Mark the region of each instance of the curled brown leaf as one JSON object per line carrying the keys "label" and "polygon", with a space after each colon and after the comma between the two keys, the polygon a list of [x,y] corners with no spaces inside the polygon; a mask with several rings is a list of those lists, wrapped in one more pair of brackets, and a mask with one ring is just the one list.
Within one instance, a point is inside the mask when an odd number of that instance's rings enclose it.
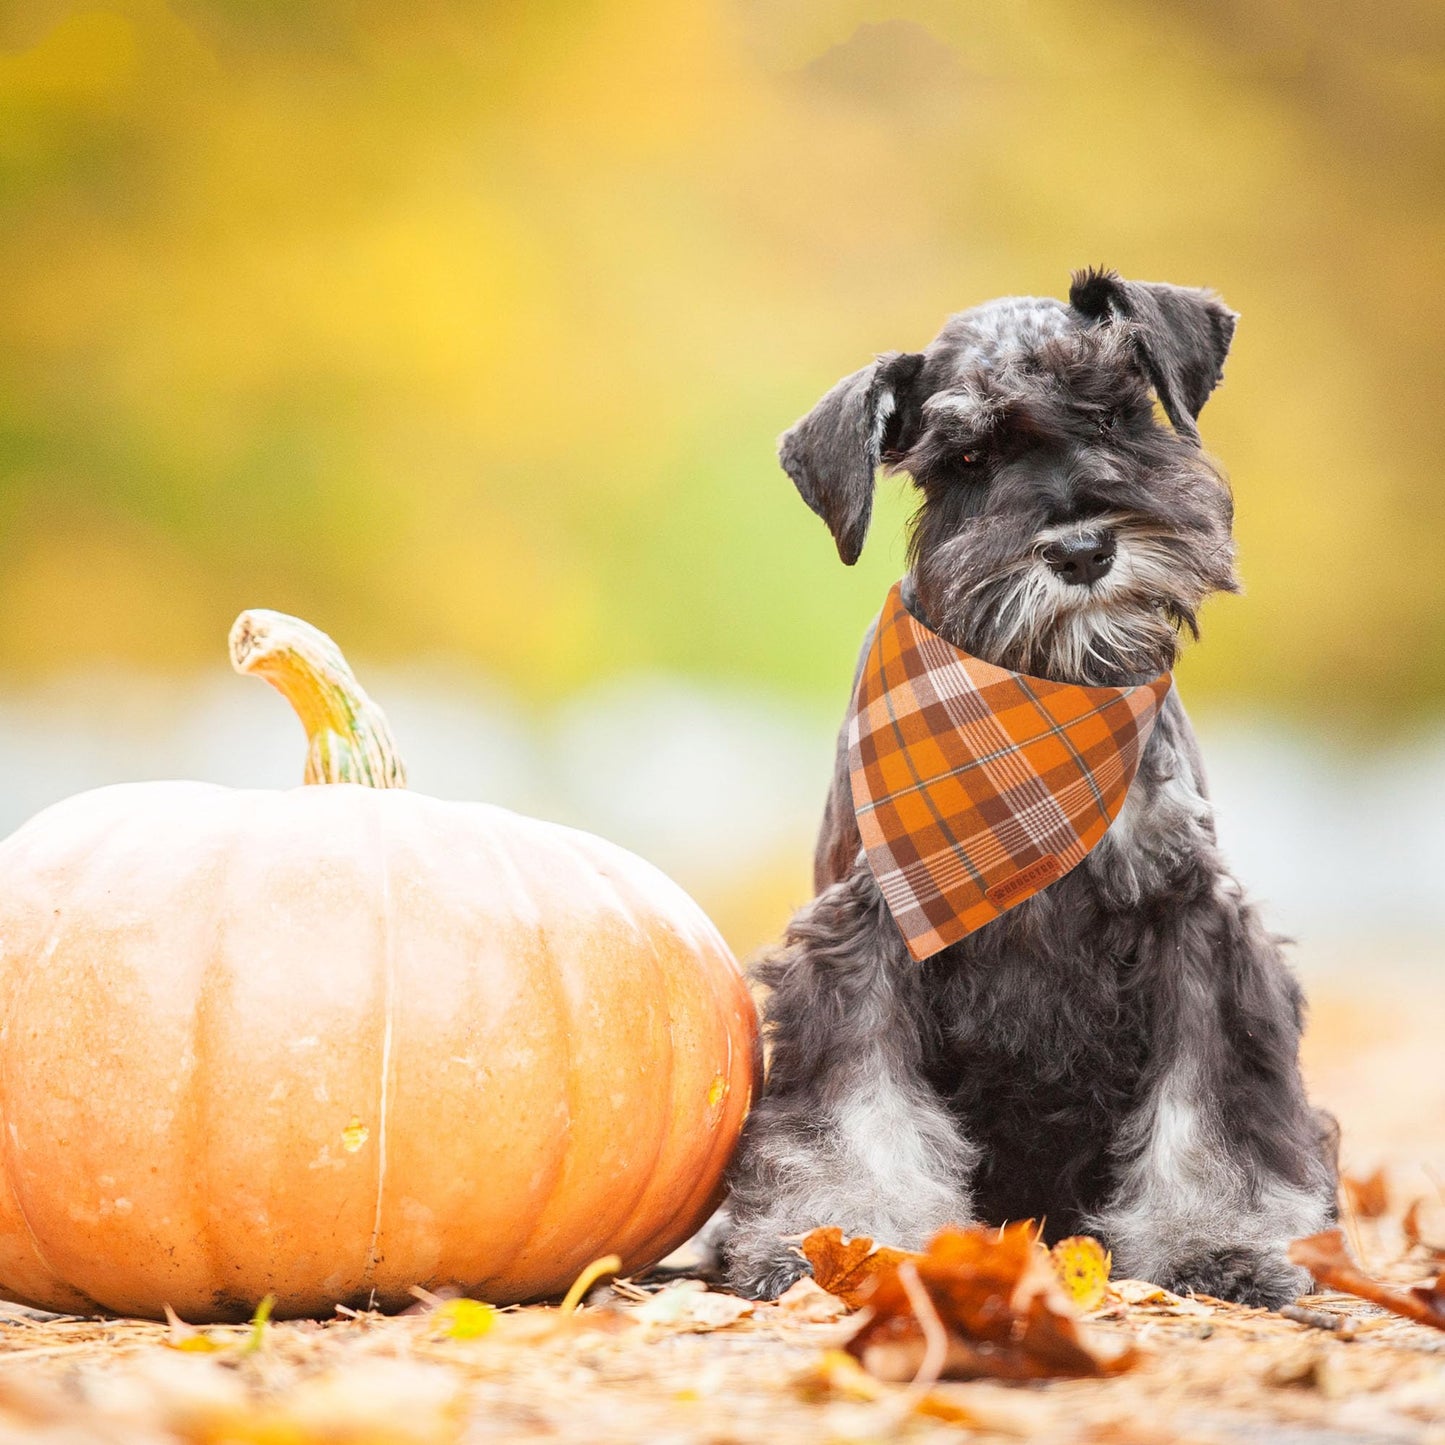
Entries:
{"label": "curled brown leaf", "polygon": [[[987,1377],[1016,1380],[1112,1375],[1133,1367],[1138,1357],[1132,1349],[1110,1355],[1080,1333],[1073,1306],[1046,1251],[1037,1246],[1033,1225],[1023,1221],[1000,1230],[951,1228],[941,1231],[921,1255],[859,1248],[861,1241],[844,1242],[838,1231],[815,1231],[804,1243],[804,1254],[824,1262],[819,1284],[867,1304],[848,1349],[873,1375],[892,1380]],[[926,1297],[928,1310],[920,1309],[919,1292]]]}
{"label": "curled brown leaf", "polygon": [[1416,1287],[1407,1291],[1398,1290],[1365,1274],[1349,1254],[1342,1230],[1334,1229],[1292,1242],[1288,1252],[1291,1260],[1309,1270],[1321,1284],[1367,1301],[1418,1323],[1445,1330],[1445,1274],[1431,1285]]}
{"label": "curled brown leaf", "polygon": [[1382,1218],[1388,1211],[1390,1202],[1388,1181],[1384,1168],[1378,1168],[1366,1176],[1342,1175],[1340,1181],[1348,1204],[1355,1217],[1366,1219]]}
{"label": "curled brown leaf", "polygon": [[1409,1206],[1402,1220],[1402,1227],[1407,1247],[1413,1249],[1419,1249],[1437,1258],[1445,1260],[1445,1243],[1425,1237],[1420,1218],[1426,1201],[1417,1198]]}
{"label": "curled brown leaf", "polygon": [[850,1308],[857,1309],[868,1301],[879,1273],[895,1269],[897,1265],[916,1256],[906,1251],[887,1246],[875,1247],[872,1239],[865,1236],[846,1238],[837,1226],[827,1226],[812,1230],[802,1241],[800,1249],[811,1266],[814,1280],[824,1289],[842,1299]]}

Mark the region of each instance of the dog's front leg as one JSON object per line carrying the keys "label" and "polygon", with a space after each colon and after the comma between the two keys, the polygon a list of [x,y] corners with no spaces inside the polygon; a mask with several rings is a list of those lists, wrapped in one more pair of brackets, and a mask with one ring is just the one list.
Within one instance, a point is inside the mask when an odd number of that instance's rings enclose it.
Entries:
{"label": "dog's front leg", "polygon": [[1335,1178],[1324,1130],[1333,1121],[1307,1104],[1297,1062],[1302,1010],[1298,985],[1231,880],[1219,878],[1212,895],[1185,908],[1155,940],[1155,955],[1140,966],[1158,970],[1157,1036],[1146,1096],[1121,1131],[1116,1152],[1120,1183],[1114,1198],[1090,1225],[1113,1248],[1119,1272],[1153,1281],[1179,1292],[1195,1291],[1250,1304],[1278,1307],[1311,1288],[1309,1275],[1286,1259],[1287,1242],[1325,1228],[1335,1215]]}
{"label": "dog's front leg", "polygon": [[771,1048],[766,1090],[749,1119],[730,1178],[730,1226],[721,1246],[732,1287],[753,1297],[774,1297],[808,1269],[795,1247],[798,1236],[817,1225],[836,1224],[847,1233],[907,1247],[919,1247],[944,1223],[966,1221],[970,1213],[968,1180],[976,1155],[923,1073],[929,1008],[920,966],[910,960],[870,873],[861,864],[849,877],[823,891],[792,923],[785,951],[758,971],[772,989],[765,1011]]}

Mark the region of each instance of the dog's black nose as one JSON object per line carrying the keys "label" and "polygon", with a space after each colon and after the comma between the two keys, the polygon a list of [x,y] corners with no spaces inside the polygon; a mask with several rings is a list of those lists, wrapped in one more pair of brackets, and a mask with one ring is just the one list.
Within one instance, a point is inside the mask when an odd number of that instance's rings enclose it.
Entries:
{"label": "dog's black nose", "polygon": [[1043,550],[1043,558],[1055,574],[1067,584],[1088,585],[1102,577],[1112,568],[1116,555],[1116,542],[1112,535],[1105,533],[1086,533],[1050,542]]}

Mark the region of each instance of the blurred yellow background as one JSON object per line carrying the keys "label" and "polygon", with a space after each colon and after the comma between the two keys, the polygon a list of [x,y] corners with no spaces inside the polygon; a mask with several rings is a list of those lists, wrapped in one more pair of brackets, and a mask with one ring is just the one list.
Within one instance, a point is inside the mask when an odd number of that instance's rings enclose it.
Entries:
{"label": "blurred yellow background", "polygon": [[807,848],[859,634],[901,566],[905,489],[889,483],[868,550],[850,573],[775,463],[774,436],[838,377],[886,348],[922,346],[949,312],[1010,291],[1063,295],[1074,266],[1215,287],[1243,316],[1225,386],[1202,417],[1205,439],[1234,477],[1246,598],[1215,601],[1180,679],[1222,761],[1228,835],[1294,931],[1433,933],[1444,924],[1445,494],[1434,452],[1445,371],[1445,8],[1437,3],[958,0],[636,0],[632,3],[327,0],[21,0],[0,10],[0,772],[5,826],[77,785],[167,772],[282,782],[300,768],[288,725],[221,673],[228,622],[248,604],[296,610],[336,635],[412,733],[413,777],[456,795],[490,796],[610,831],[680,874],[746,950],[773,933],[806,890]]}

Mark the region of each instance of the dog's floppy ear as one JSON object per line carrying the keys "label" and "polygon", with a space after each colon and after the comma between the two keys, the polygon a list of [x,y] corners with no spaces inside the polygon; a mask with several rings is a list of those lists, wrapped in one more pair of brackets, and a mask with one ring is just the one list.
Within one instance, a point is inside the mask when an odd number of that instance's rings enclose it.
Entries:
{"label": "dog's floppy ear", "polygon": [[828,525],[844,564],[853,565],[860,554],[871,518],[875,471],[896,437],[925,357],[917,353],[887,353],[872,364],[844,378],[780,438],[779,455],[783,467],[810,508]]}
{"label": "dog's floppy ear", "polygon": [[1134,329],[1145,370],[1175,430],[1193,440],[1199,439],[1195,421],[1221,376],[1238,317],[1208,290],[1155,283],[1125,281],[1112,271],[1091,269],[1074,274],[1070,295],[1072,307],[1093,322],[1128,321]]}

